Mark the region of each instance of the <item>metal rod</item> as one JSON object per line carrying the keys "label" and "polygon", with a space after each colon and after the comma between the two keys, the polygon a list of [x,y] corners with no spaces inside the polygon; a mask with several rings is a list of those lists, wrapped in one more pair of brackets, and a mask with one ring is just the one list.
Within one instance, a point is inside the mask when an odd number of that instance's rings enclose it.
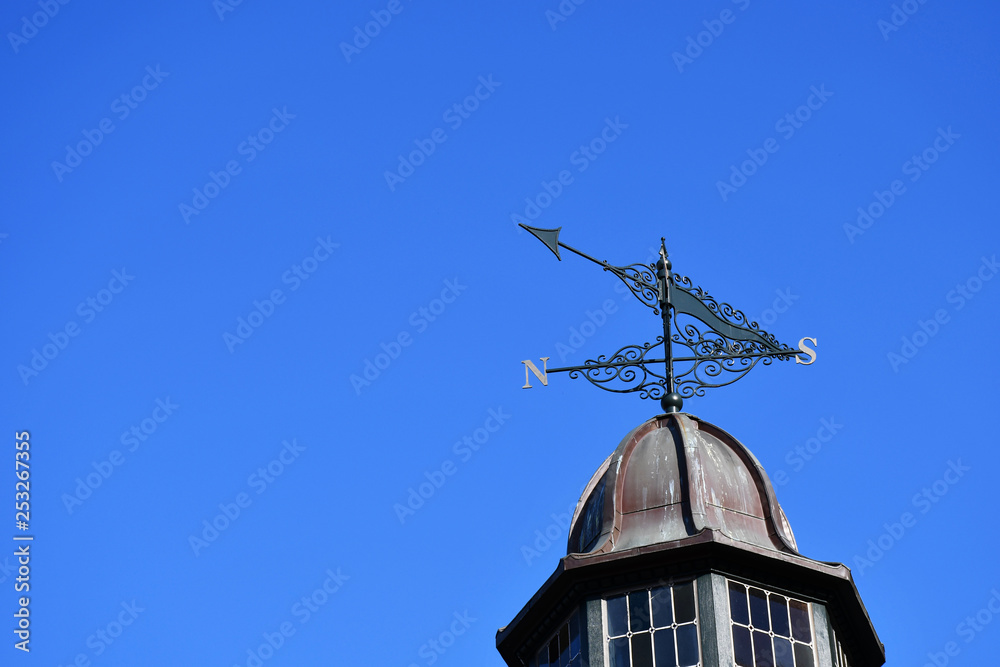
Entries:
{"label": "metal rod", "polygon": [[[669,360],[673,362],[680,362],[701,361],[705,362],[760,358],[767,357],[796,356],[802,352],[798,350],[785,352],[716,356],[677,357]],[[667,359],[648,359],[614,362],[595,363],[590,365],[553,368],[548,368],[547,372],[562,372],[576,370],[633,366],[642,366],[646,364],[666,363]]]}

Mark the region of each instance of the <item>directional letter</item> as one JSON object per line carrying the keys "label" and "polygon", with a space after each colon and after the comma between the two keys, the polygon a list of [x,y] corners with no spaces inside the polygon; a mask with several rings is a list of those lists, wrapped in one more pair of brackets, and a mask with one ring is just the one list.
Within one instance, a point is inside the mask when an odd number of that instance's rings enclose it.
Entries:
{"label": "directional letter", "polygon": [[798,348],[809,357],[810,361],[802,361],[801,356],[796,356],[795,359],[797,364],[810,365],[815,362],[817,355],[814,349],[808,347],[805,343],[806,340],[811,341],[814,346],[818,344],[816,338],[808,337],[804,337],[799,341]]}
{"label": "directional letter", "polygon": [[544,386],[547,386],[547,361],[550,357],[543,357],[539,359],[543,362],[543,371],[539,371],[532,361],[528,360],[525,360],[520,363],[525,364],[525,372],[526,384],[521,388],[532,388],[530,384],[529,370],[541,381]]}

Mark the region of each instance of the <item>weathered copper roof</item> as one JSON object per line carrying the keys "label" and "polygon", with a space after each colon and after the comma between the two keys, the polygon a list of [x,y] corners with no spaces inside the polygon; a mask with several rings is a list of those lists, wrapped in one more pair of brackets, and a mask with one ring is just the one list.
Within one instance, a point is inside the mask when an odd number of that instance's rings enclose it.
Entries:
{"label": "weathered copper roof", "polygon": [[785,553],[797,554],[794,536],[765,472],[751,452],[728,433],[689,414],[671,413],[652,418],[631,431],[593,476],[576,507],[570,530],[568,549],[569,554],[603,554],[680,540],[705,531],[717,532],[733,541]]}

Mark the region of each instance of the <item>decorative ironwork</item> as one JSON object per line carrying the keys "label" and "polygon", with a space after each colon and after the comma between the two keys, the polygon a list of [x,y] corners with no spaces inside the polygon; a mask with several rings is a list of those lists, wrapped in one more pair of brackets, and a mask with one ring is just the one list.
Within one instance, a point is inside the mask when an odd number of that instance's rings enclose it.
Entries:
{"label": "decorative ironwork", "polygon": [[655,273],[657,266],[638,263],[625,266],[615,266],[606,261],[597,259],[558,240],[558,236],[561,228],[551,229],[534,228],[521,224],[519,225],[544,243],[556,256],[561,262],[560,247],[564,248],[584,258],[601,266],[604,270],[614,273],[626,286],[639,301],[653,309],[655,314],[660,314],[658,296],[658,285]]}
{"label": "decorative ironwork", "polygon": [[602,261],[605,270],[610,271],[616,275],[639,301],[651,308],[655,314],[660,314],[657,288],[655,275],[656,265],[633,264],[623,267],[614,266]]}
{"label": "decorative ironwork", "polygon": [[[639,301],[661,316],[664,332],[654,342],[624,346],[609,356],[602,355],[581,365],[547,369],[544,375],[526,359],[526,380],[529,367],[542,382],[547,385],[547,372],[568,372],[571,378],[583,377],[596,386],[617,393],[638,392],[641,398],[659,399],[664,410],[668,412],[681,410],[684,398],[704,395],[705,389],[726,386],[739,380],[758,364],[769,365],[775,360],[785,360],[795,357],[796,363],[811,364],[815,359],[815,351],[805,346],[806,339],[816,343],[814,338],[802,338],[797,349],[779,342],[775,337],[730,304],[718,301],[686,277],[671,273],[671,264],[662,238],[659,261],[655,265],[637,264],[617,266],[590,256],[559,241],[558,236],[561,229],[539,229],[520,225],[539,239],[561,260],[559,248],[564,248],[597,264],[616,275]],[[651,353],[662,346],[663,358],[650,358]],[[657,364],[663,364],[663,372],[652,370]],[[680,355],[675,354],[674,348],[685,351]],[[802,361],[801,354],[807,355],[809,361]]]}
{"label": "decorative ironwork", "polygon": [[[642,345],[631,345],[623,347],[607,358],[603,354],[595,360],[587,360],[584,365],[549,369],[549,372],[557,372],[568,371],[571,378],[583,377],[600,388],[617,393],[639,392],[642,398],[661,398],[667,393],[664,387],[666,376],[661,373],[657,373],[646,366],[664,359],[646,359],[647,354],[662,344],[662,337],[657,337],[656,343],[646,343]],[[624,384],[624,388],[615,388],[616,381]]]}

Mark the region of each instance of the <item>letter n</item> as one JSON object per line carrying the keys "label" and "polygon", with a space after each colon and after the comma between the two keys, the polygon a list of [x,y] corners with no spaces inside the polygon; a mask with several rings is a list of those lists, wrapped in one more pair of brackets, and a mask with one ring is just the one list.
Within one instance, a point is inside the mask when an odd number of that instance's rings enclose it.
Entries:
{"label": "letter n", "polygon": [[543,362],[543,370],[541,371],[535,366],[531,360],[523,360],[522,362],[525,366],[525,372],[526,384],[521,388],[531,388],[529,372],[530,370],[544,386],[547,386],[547,361],[550,357],[543,357],[539,359]]}

